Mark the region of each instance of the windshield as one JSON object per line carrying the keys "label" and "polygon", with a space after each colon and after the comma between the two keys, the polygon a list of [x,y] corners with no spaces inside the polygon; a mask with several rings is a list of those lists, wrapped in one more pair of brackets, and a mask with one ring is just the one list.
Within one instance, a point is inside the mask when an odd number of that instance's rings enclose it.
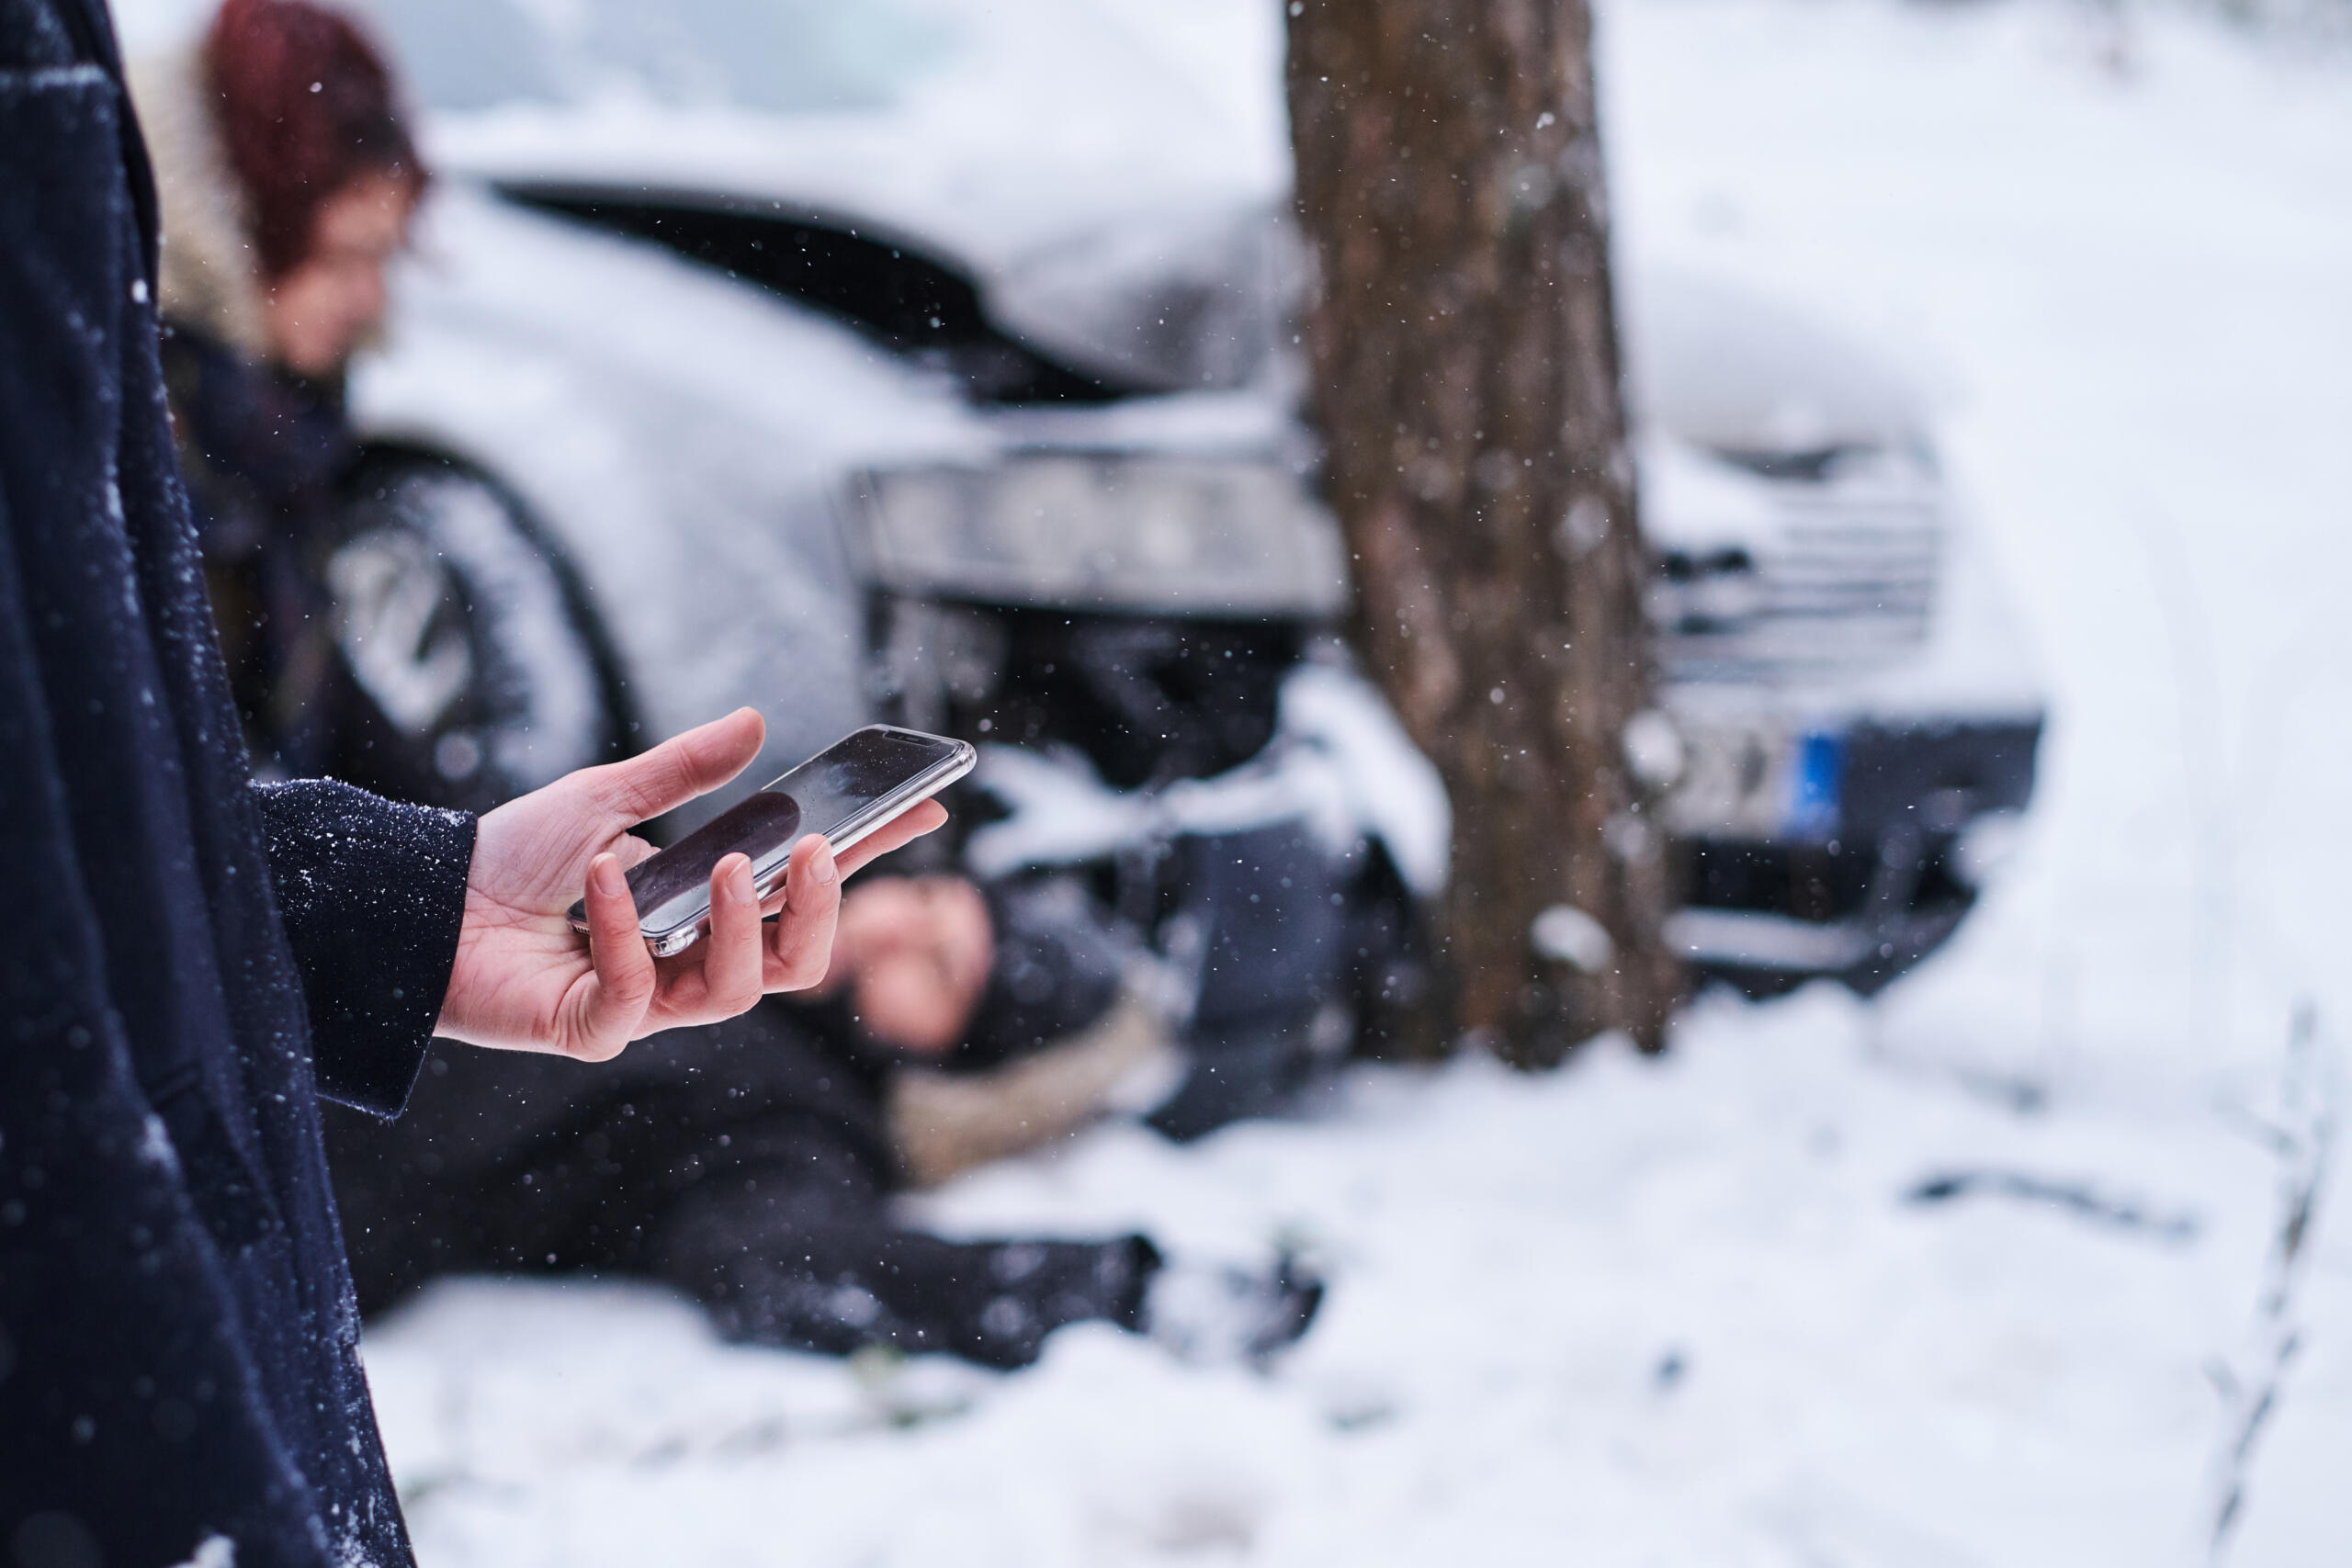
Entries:
{"label": "windshield", "polygon": [[869,107],[892,102],[908,84],[953,54],[955,30],[938,5],[923,0],[674,0],[649,6],[641,0],[367,0],[361,6],[386,37],[417,99],[434,110],[462,111],[527,103],[560,105],[622,101],[775,112]]}

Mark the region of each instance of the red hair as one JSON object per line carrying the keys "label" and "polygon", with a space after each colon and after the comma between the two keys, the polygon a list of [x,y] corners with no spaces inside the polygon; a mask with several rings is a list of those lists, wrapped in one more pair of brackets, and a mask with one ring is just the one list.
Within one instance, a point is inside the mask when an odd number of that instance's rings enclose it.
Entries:
{"label": "red hair", "polygon": [[348,17],[306,0],[224,0],[203,46],[202,57],[230,165],[244,195],[253,241],[264,278],[281,278],[307,259],[319,209],[354,180],[375,172],[402,175],[420,192],[426,175],[404,125],[389,70],[376,49]]}

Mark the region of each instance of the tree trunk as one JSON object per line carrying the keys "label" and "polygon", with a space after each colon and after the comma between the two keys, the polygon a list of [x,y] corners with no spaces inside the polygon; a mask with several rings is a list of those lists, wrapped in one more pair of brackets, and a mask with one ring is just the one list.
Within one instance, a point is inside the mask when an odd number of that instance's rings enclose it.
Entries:
{"label": "tree trunk", "polygon": [[1423,1038],[1446,1043],[1466,1031],[1521,1064],[1552,1064],[1591,1032],[1618,1027],[1655,1050],[1681,981],[1658,933],[1667,897],[1665,845],[1627,759],[1626,727],[1648,707],[1651,679],[1642,595],[1646,571],[1621,400],[1587,0],[1300,0],[1290,5],[1288,87],[1297,167],[1297,204],[1315,276],[1306,322],[1316,418],[1328,446],[1328,487],[1354,558],[1359,647],[1412,735],[1446,777],[1455,811],[1455,866],[1438,923],[1442,1010]]}

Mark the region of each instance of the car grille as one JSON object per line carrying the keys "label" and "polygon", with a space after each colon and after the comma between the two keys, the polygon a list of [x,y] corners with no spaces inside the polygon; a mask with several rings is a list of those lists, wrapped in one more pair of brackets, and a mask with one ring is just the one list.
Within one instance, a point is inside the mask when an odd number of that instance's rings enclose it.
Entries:
{"label": "car grille", "polygon": [[1837,484],[1776,483],[1774,525],[1742,547],[1697,555],[1668,550],[1648,599],[1664,671],[1671,678],[1721,677],[1796,667],[1850,667],[1901,654],[1925,641],[1933,606],[1940,545],[1939,512],[1933,495],[1841,494]]}

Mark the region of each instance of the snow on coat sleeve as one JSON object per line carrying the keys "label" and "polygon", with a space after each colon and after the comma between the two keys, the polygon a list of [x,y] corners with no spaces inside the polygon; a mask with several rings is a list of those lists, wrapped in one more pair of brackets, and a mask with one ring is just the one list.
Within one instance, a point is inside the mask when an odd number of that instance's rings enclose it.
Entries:
{"label": "snow on coat sleeve", "polygon": [[441,1008],[455,954],[476,827],[471,815],[394,803],[340,782],[313,780],[254,786],[273,887],[307,1000],[320,1095],[382,1117],[398,1116],[415,1083]]}

